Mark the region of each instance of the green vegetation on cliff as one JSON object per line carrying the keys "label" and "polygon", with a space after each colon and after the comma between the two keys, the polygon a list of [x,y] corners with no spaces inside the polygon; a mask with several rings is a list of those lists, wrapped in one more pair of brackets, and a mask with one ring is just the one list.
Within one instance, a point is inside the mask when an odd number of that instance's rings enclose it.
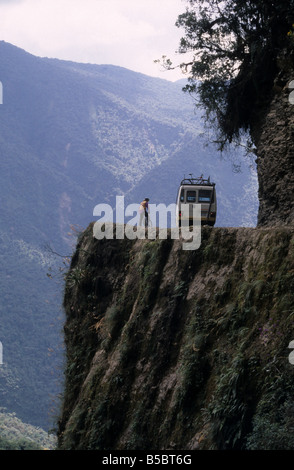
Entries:
{"label": "green vegetation on cliff", "polygon": [[203,228],[201,248],[194,251],[183,251],[180,240],[95,240],[92,223],[80,237],[67,278],[64,300],[66,314],[65,333],[66,355],[65,389],[58,433],[59,449],[262,449],[294,449],[293,425],[294,421],[294,367],[289,361],[289,343],[294,337],[294,228],[271,229],[235,228]]}

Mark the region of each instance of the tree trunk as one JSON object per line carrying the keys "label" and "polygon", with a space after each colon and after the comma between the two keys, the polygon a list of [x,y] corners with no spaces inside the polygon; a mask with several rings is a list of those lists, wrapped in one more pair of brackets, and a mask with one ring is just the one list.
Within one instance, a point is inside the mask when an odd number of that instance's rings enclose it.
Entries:
{"label": "tree trunk", "polygon": [[290,103],[289,95],[290,95],[289,84],[294,78],[293,58],[288,58],[281,62],[279,76],[276,78],[273,90],[273,95],[268,106],[259,116],[254,126],[252,126],[252,135],[256,147],[257,161],[257,169],[259,185],[259,203],[258,226],[264,226],[287,225],[294,224],[294,105]]}

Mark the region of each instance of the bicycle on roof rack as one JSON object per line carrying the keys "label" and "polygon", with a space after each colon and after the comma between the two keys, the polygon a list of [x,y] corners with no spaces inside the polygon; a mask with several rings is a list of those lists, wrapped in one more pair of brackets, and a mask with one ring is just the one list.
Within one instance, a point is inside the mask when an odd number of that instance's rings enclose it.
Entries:
{"label": "bicycle on roof rack", "polygon": [[[199,177],[194,178],[190,173],[188,178],[184,177],[182,180],[178,189],[176,205],[176,221],[178,226],[182,225],[184,220],[189,225],[193,225],[193,204],[201,204],[201,225],[207,225],[214,226],[216,221],[217,209],[217,205],[215,183],[211,181],[209,176],[206,180],[203,176],[203,174]],[[184,218],[183,212],[181,209],[182,204],[189,204],[189,215]]]}

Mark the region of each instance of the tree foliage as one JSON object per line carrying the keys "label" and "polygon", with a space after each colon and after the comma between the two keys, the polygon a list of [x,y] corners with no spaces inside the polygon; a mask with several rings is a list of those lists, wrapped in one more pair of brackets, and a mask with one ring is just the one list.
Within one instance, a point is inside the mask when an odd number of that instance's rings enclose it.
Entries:
{"label": "tree foliage", "polygon": [[192,60],[181,64],[180,67],[189,71],[189,79],[185,90],[191,92],[197,91],[199,98],[199,104],[205,108],[208,120],[213,123],[218,131],[219,141],[222,145],[240,138],[241,130],[250,131],[256,117],[256,111],[264,105],[269,97],[269,92],[278,73],[277,59],[281,51],[287,51],[293,44],[289,32],[294,21],[294,0],[283,0],[278,2],[266,0],[252,1],[229,0],[220,2],[215,0],[187,0],[188,4],[185,12],[178,17],[176,26],[184,28],[185,36],[181,39],[179,50],[181,54],[192,53]]}

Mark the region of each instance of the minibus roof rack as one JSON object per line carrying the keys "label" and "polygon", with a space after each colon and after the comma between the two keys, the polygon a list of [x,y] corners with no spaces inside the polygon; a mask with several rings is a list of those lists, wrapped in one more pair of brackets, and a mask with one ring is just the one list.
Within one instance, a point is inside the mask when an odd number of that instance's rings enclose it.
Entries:
{"label": "minibus roof rack", "polygon": [[194,179],[192,174],[188,174],[191,176],[188,178],[187,179],[184,175],[184,179],[181,181],[181,185],[187,184],[196,185],[206,185],[215,186],[215,183],[212,183],[210,180],[210,176],[206,179],[203,178],[203,174],[199,177],[195,178]]}

